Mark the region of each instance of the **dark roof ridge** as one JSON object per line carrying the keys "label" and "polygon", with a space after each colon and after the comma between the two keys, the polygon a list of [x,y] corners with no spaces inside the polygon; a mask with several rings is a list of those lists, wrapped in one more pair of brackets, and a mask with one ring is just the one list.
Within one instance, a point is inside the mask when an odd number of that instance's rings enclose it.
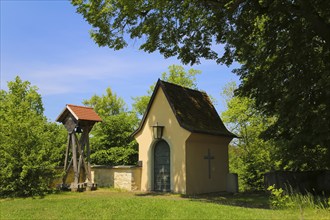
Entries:
{"label": "dark roof ridge", "polygon": [[76,105],[72,104],[66,104],[66,106],[70,106],[82,108],[95,109],[93,107],[85,106]]}
{"label": "dark roof ridge", "polygon": [[169,84],[174,86],[179,87],[186,90],[190,90],[194,92],[199,92],[203,93],[207,95],[208,94],[204,91],[196,89],[191,89],[193,88],[186,87],[173,83],[169,82],[159,79],[158,79],[160,82],[161,83]]}

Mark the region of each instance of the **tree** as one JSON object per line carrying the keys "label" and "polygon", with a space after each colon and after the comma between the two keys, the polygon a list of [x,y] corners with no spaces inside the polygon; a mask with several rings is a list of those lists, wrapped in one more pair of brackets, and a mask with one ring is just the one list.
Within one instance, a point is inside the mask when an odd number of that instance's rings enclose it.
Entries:
{"label": "tree", "polygon": [[106,90],[106,94],[101,96],[94,95],[88,100],[84,100],[82,104],[93,107],[103,120],[102,122],[95,125],[91,133],[92,134],[91,141],[91,162],[95,164],[112,165],[135,164],[137,161],[137,144],[130,136],[138,124],[138,119],[135,113],[127,112],[123,99],[119,97],[108,88]]}
{"label": "tree", "polygon": [[[193,89],[197,89],[196,76],[197,74],[201,74],[201,71],[197,70],[191,68],[186,72],[184,68],[182,66],[176,65],[172,65],[168,67],[168,74],[167,72],[163,72],[161,76],[161,79],[165,81],[179,85],[185,87]],[[147,92],[147,95],[133,98],[135,102],[133,104],[133,110],[139,114],[139,115],[143,115],[146,110],[155,86],[155,84],[153,84],[149,89]]]}
{"label": "tree", "polygon": [[23,81],[18,77],[13,81],[8,83],[8,92],[1,89],[0,96],[1,105],[0,112],[1,121],[0,126],[0,153],[1,151],[0,164],[1,168],[0,175],[0,196],[31,196],[42,195],[48,191],[51,182],[56,176],[56,172],[55,168],[59,163],[63,149],[61,143],[65,142],[65,133],[59,126],[54,123],[48,123],[46,119],[43,115],[43,108],[41,96],[37,92],[37,88],[32,86],[28,81]]}
{"label": "tree", "polygon": [[224,122],[230,129],[233,133],[237,134],[239,138],[229,147],[229,157],[230,171],[238,174],[239,180],[239,184],[242,190],[262,190],[264,186],[263,181],[263,174],[277,167],[279,163],[274,160],[275,147],[273,142],[262,140],[259,136],[264,130],[274,122],[274,118],[268,118],[256,109],[254,100],[244,97],[235,97],[234,92],[236,85],[234,82],[230,83],[224,88],[223,95],[226,99],[227,106],[227,110],[222,113],[222,118]]}
{"label": "tree", "polygon": [[114,93],[112,92],[111,88],[107,88],[106,90],[106,94],[101,96],[94,95],[88,100],[84,100],[83,103],[84,105],[93,107],[96,112],[102,117],[104,117],[116,115],[127,110],[125,108],[125,103],[123,99],[119,97]]}
{"label": "tree", "polygon": [[[330,122],[330,61],[330,1],[316,0],[293,0],[289,1],[279,0],[274,1],[264,0],[209,0],[205,1],[195,0],[171,1],[135,1],[133,5],[130,1],[120,0],[111,1],[93,0],[72,0],[71,2],[92,26],[91,36],[96,43],[101,46],[107,46],[117,50],[127,46],[127,38],[140,39],[141,44],[140,49],[149,52],[153,52],[157,50],[166,57],[176,56],[184,63],[196,64],[200,62],[202,58],[214,60],[218,63],[229,65],[235,60],[241,64],[240,68],[234,71],[242,80],[236,94],[254,99],[257,108],[269,116],[276,116],[276,120],[264,133],[263,138],[276,140],[282,143],[285,160],[290,166],[300,169],[307,166],[311,169],[330,168]],[[310,153],[320,156],[317,161],[311,160]],[[224,52],[218,46],[224,44]],[[298,152],[302,157],[294,157]]]}

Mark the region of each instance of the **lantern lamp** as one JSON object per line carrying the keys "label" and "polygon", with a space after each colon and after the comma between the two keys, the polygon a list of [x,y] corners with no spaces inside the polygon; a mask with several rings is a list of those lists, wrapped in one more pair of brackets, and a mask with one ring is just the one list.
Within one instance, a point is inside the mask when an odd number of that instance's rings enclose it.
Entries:
{"label": "lantern lamp", "polygon": [[158,125],[158,121],[155,126],[154,124],[153,127],[152,125],[154,139],[160,139],[162,138],[164,126],[162,126]]}

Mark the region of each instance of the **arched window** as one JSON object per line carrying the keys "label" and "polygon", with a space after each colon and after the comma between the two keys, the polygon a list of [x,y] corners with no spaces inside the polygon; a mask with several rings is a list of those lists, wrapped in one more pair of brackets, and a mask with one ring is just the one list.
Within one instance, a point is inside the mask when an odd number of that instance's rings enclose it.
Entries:
{"label": "arched window", "polygon": [[162,140],[157,143],[156,144],[154,150],[154,190],[156,191],[169,192],[170,190],[170,148],[168,144],[163,140]]}

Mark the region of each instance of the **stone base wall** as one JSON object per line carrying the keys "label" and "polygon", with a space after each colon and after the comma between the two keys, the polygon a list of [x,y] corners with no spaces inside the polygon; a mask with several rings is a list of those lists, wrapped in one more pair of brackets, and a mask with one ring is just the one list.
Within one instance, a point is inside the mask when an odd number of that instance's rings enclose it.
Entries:
{"label": "stone base wall", "polygon": [[[111,187],[123,189],[130,191],[139,191],[141,188],[141,167],[133,166],[111,166],[95,165],[91,167],[92,182],[97,184],[98,187]],[[70,183],[74,181],[73,169],[71,169],[69,173],[67,178],[66,183]],[[62,183],[62,177],[53,182],[52,187]],[[59,172],[61,169],[59,167]]]}
{"label": "stone base wall", "polygon": [[227,178],[226,191],[230,193],[238,193],[239,189],[238,184],[238,174],[234,173],[228,173],[227,176]]}

